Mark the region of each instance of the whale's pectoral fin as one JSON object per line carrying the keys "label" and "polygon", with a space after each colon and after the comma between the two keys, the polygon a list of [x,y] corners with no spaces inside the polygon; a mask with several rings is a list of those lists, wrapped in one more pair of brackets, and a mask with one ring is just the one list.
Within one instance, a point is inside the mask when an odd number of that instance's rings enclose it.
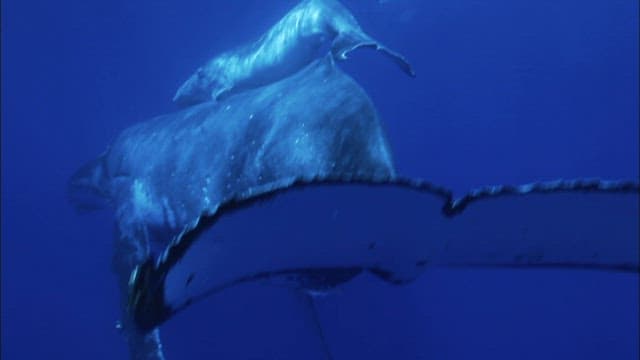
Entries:
{"label": "whale's pectoral fin", "polygon": [[408,75],[412,77],[416,76],[415,72],[409,62],[400,54],[382,45],[364,33],[358,32],[353,33],[342,33],[337,36],[332,45],[332,53],[335,59],[346,60],[348,53],[359,48],[372,48],[386,55],[393,61]]}
{"label": "whale's pectoral fin", "polygon": [[[408,75],[415,78],[416,74],[411,65],[403,56],[396,52],[379,44],[375,44],[375,49],[381,52],[386,55],[391,59]],[[367,45],[362,45],[365,46]]]}
{"label": "whale's pectoral fin", "polygon": [[640,262],[638,237],[639,201],[637,185],[620,182],[609,182],[593,180],[580,180],[532,184],[515,187],[490,187],[470,194],[457,203],[458,210],[465,210],[452,218],[446,240],[446,244],[437,261],[439,265],[457,267],[513,267],[520,268],[549,267],[604,270],[640,273]]}

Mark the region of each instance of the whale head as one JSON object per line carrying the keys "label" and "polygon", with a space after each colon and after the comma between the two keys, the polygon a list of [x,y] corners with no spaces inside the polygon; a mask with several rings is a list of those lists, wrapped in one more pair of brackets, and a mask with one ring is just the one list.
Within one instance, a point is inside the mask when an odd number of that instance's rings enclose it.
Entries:
{"label": "whale head", "polygon": [[210,66],[205,67],[207,68],[198,68],[198,70],[183,83],[177,91],[173,99],[174,103],[181,107],[186,107],[212,100],[215,100],[226,88],[220,80],[219,72]]}

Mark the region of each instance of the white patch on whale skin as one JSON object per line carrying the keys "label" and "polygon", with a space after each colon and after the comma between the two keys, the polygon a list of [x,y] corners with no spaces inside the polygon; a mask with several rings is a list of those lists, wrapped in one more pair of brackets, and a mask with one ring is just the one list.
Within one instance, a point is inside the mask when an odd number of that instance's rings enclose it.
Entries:
{"label": "white patch on whale skin", "polygon": [[132,199],[131,203],[133,218],[129,221],[134,221],[137,219],[146,219],[149,224],[161,224],[165,221],[164,214],[164,209],[167,205],[165,200],[161,207],[151,192],[151,187],[146,182],[140,179],[133,179],[130,190]]}
{"label": "white patch on whale skin", "polygon": [[153,211],[154,206],[147,188],[143,182],[136,178],[133,182],[131,190],[133,200],[132,202],[135,207],[135,213],[140,215],[148,213]]}

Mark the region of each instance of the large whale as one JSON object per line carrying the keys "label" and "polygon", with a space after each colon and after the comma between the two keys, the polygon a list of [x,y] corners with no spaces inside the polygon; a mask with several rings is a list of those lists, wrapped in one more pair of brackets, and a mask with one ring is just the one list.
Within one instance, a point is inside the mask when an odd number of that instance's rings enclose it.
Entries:
{"label": "large whale", "polygon": [[429,267],[543,267],[582,268],[639,273],[638,230],[640,185],[636,182],[611,182],[595,180],[561,181],[477,189],[456,200],[450,190],[421,180],[398,176],[380,117],[364,90],[328,57],[316,61],[295,74],[275,83],[222,99],[219,103],[208,102],[139,123],[123,131],[103,154],[80,169],[71,179],[69,196],[80,208],[92,207],[101,199],[115,209],[116,228],[114,264],[121,291],[122,318],[121,329],[129,344],[132,359],[164,360],[158,328],[192,303],[241,283],[262,282],[289,287],[311,328],[320,338],[327,359],[331,358],[331,346],[324,337],[310,293],[325,292],[363,273],[370,273],[392,284],[409,283]]}
{"label": "large whale", "polygon": [[[106,152],[80,169],[71,179],[69,197],[80,209],[89,210],[99,204],[108,204],[114,209],[116,224],[115,248],[113,264],[121,291],[123,312],[120,327],[129,345],[132,359],[164,360],[158,329],[140,328],[127,309],[140,307],[130,305],[130,276],[139,265],[148,259],[158,257],[181,232],[199,222],[202,213],[214,214],[221,204],[233,199],[252,197],[286,187],[299,179],[361,177],[369,179],[388,178],[395,174],[390,150],[379,118],[373,104],[360,86],[337,68],[329,56],[314,62],[297,73],[280,81],[227,98],[217,103],[208,102],[133,125],[117,137]],[[143,305],[147,295],[132,303]],[[142,323],[159,322],[160,317]],[[144,292],[147,288],[135,286]]]}
{"label": "large whale", "polygon": [[336,0],[304,0],[290,11],[254,43],[223,53],[209,61],[195,72],[178,90],[173,100],[180,106],[184,107],[219,98],[225,95],[269,84],[293,74],[320,57],[330,52],[335,60],[343,60],[347,58],[348,53],[358,48],[367,47],[373,48],[388,56],[400,66],[404,72],[411,76],[415,74],[410,64],[399,54],[385,47],[364,32],[348,9]]}

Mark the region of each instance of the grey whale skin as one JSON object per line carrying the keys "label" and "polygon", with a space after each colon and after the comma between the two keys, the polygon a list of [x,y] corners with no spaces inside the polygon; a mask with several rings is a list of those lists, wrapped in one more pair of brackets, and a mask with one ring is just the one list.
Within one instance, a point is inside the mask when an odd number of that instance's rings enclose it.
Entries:
{"label": "grey whale skin", "polygon": [[[375,109],[363,90],[327,58],[316,61],[298,73],[279,82],[232,96],[220,102],[209,102],[127,128],[102,156],[80,169],[70,182],[71,196],[80,207],[86,193],[98,195],[114,207],[118,228],[114,266],[122,290],[123,324],[133,358],[163,359],[156,327],[195,300],[243,281],[284,281],[294,288],[326,290],[366,270],[391,283],[404,283],[418,276],[426,265],[457,266],[566,266],[638,272],[638,184],[634,182],[562,181],[513,187],[499,186],[477,190],[454,202],[446,189],[395,175],[391,154]],[[284,228],[293,214],[312,231],[288,237],[273,231]],[[403,236],[376,238],[375,233],[395,234],[401,227]],[[228,254],[226,262],[214,257],[222,250]],[[270,230],[270,237],[246,231]],[[257,259],[255,254],[270,254],[267,262]]]}
{"label": "grey whale skin", "polygon": [[416,76],[410,64],[399,54],[383,46],[364,32],[348,9],[336,0],[304,0],[290,11],[254,43],[224,53],[215,57],[202,66],[179,88],[173,99],[176,104],[183,107],[196,104],[213,99],[219,99],[230,94],[272,83],[298,71],[327,52],[331,53],[335,60],[345,60],[349,52],[361,47],[371,47],[386,55],[401,67],[404,72],[411,76]]}

